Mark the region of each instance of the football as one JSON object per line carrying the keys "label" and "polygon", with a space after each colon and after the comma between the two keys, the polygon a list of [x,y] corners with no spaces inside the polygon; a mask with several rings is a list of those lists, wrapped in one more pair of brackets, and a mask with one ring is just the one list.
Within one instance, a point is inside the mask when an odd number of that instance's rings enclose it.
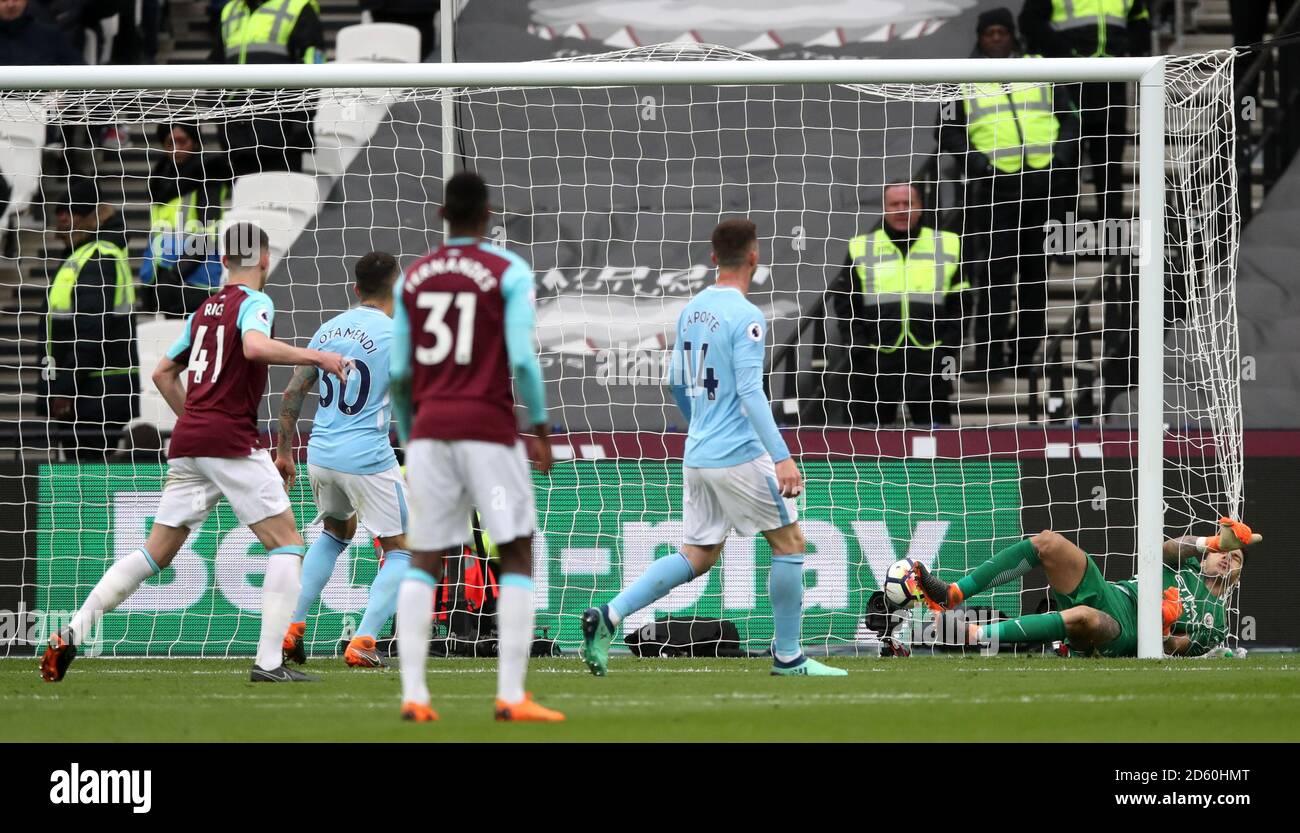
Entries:
{"label": "football", "polygon": [[882,590],[890,604],[896,607],[908,607],[922,598],[922,592],[917,582],[914,567],[914,562],[910,559],[901,559],[892,564],[886,574]]}

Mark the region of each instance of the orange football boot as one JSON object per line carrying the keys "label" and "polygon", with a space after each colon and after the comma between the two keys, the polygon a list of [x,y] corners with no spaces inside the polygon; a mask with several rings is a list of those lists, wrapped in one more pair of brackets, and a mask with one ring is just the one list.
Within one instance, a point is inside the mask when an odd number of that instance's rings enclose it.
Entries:
{"label": "orange football boot", "polygon": [[294,662],[300,665],[305,664],[307,660],[305,649],[305,622],[295,622],[290,624],[282,643],[282,658],[285,663]]}
{"label": "orange football boot", "polygon": [[423,704],[411,702],[407,702],[402,704],[401,715],[401,719],[405,721],[416,722],[433,722],[439,720],[438,714],[427,704]]}
{"label": "orange football boot", "polygon": [[346,649],[344,657],[348,666],[356,668],[384,668],[386,665],[377,651],[375,638],[367,636],[359,636],[352,638]]}
{"label": "orange football boot", "polygon": [[524,700],[511,704],[506,703],[500,699],[495,700],[495,719],[499,721],[526,722],[560,722],[566,719],[563,713],[541,706],[533,700],[531,693],[526,693]]}
{"label": "orange football boot", "polygon": [[66,673],[68,667],[77,654],[77,650],[68,637],[72,634],[67,628],[58,633],[52,634],[40,663],[40,672],[43,679],[48,682],[57,682],[62,680]]}

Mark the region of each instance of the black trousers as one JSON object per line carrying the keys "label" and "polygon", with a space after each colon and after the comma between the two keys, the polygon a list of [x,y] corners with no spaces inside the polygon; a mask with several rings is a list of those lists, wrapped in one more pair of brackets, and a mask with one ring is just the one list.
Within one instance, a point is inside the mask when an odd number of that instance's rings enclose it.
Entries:
{"label": "black trousers", "polygon": [[221,128],[222,144],[229,153],[229,159],[234,177],[255,173],[283,171],[301,172],[304,153],[313,150],[312,120],[313,112],[300,111],[280,114],[275,117],[227,122]]}
{"label": "black trousers", "polygon": [[99,377],[86,373],[78,373],[76,395],[72,397],[73,405],[71,420],[49,420],[49,426],[52,430],[51,446],[62,446],[70,458],[85,461],[101,461],[118,445],[124,426],[139,414],[138,393],[138,373],[132,372],[127,374]]}
{"label": "black trousers", "polygon": [[[1275,9],[1279,24],[1284,20],[1294,4],[1296,0],[1229,0],[1229,7],[1234,46],[1247,46],[1263,40],[1268,31],[1269,12],[1271,7]],[[1239,83],[1250,66],[1258,56],[1258,53],[1247,53],[1234,58],[1234,76]],[[1258,78],[1245,93],[1258,99]]]}
{"label": "black trousers", "polygon": [[999,173],[971,180],[965,216],[964,261],[982,266],[974,269],[976,306],[973,339],[988,369],[1004,369],[1011,363],[1026,364],[1040,359],[1046,337],[1047,261],[1045,253],[1046,222],[1051,218],[1052,172],[1047,168],[1010,173]]}
{"label": "black trousers", "polygon": [[900,405],[906,405],[910,423],[923,426],[951,424],[951,385],[943,358],[952,358],[952,353],[944,348],[926,349],[908,346],[887,354],[869,346],[849,348],[848,385],[848,413],[850,424],[857,426],[894,424],[898,419]]}
{"label": "black trousers", "polygon": [[1125,182],[1123,166],[1123,157],[1130,137],[1127,132],[1128,112],[1128,85],[1122,82],[1098,82],[1080,84],[1080,105],[1081,149],[1088,162],[1080,161],[1080,176],[1086,168],[1092,170],[1092,178],[1097,196],[1097,208],[1103,219],[1118,220],[1126,219],[1123,209]]}

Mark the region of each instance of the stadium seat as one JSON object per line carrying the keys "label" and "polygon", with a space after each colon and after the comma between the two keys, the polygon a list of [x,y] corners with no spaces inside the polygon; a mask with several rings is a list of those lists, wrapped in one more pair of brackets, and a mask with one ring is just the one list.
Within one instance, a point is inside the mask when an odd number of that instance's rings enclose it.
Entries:
{"label": "stadium seat", "polygon": [[99,31],[92,29],[85,29],[84,61],[88,65],[99,65],[109,63],[115,38],[120,28],[120,14],[115,14],[99,20]]}
{"label": "stadium seat", "polygon": [[[320,102],[315,119],[316,150],[304,161],[304,167],[323,179],[321,191],[327,193],[373,136],[386,115],[392,92],[384,89],[339,89],[331,99]],[[419,29],[403,24],[365,22],[340,29],[336,39],[335,56],[338,63],[367,63],[390,62],[417,63],[421,61]]]}
{"label": "stadium seat", "polygon": [[6,228],[10,218],[25,210],[38,190],[41,176],[41,153],[46,133],[46,112],[40,105],[24,102],[7,102],[0,105],[0,145],[7,150],[0,157],[0,173],[7,178],[11,192],[10,203],[0,220],[0,228]]}
{"label": "stadium seat", "polygon": [[[305,168],[326,179],[320,190],[327,193],[333,182],[344,173],[378,129],[387,112],[387,105],[380,94],[385,91],[340,91],[335,98],[321,102],[315,117],[316,148],[310,159],[303,164]],[[354,92],[358,96],[353,99],[344,94]]]}
{"label": "stadium seat", "polygon": [[315,180],[311,175],[283,172],[269,172],[242,176],[234,181],[230,203],[233,209],[256,209],[289,214],[295,227],[294,238],[309,223],[316,213],[320,200],[320,192]]}
{"label": "stadium seat", "polygon": [[176,416],[153,384],[150,378],[154,368],[170,346],[182,334],[186,321],[182,319],[146,316],[137,320],[137,344],[139,361],[140,421],[151,423],[161,431],[169,431],[175,426]]}
{"label": "stadium seat", "polygon": [[234,207],[226,211],[222,219],[220,231],[223,237],[226,229],[231,225],[238,222],[249,222],[264,230],[268,235],[271,254],[270,270],[273,270],[295,241],[303,229],[305,224],[297,222],[294,215],[285,210],[279,210],[272,208],[246,207]]}
{"label": "stadium seat", "polygon": [[364,23],[344,27],[337,32],[335,54],[336,61],[342,63],[378,63],[387,62],[418,63],[421,59],[419,30],[412,26],[392,23]]}

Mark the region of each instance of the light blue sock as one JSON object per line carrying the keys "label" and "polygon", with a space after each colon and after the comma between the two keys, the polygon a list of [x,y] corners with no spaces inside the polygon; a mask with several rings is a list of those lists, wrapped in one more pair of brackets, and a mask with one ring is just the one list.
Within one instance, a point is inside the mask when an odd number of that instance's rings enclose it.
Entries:
{"label": "light blue sock", "polygon": [[666,595],[674,588],[695,578],[693,569],[684,554],[678,553],[658,559],[630,586],[617,595],[608,605],[611,622],[616,625],[623,619]]}
{"label": "light blue sock", "polygon": [[394,550],[386,553],[383,565],[371,585],[367,607],[355,636],[377,637],[379,630],[396,611],[398,589],[410,563],[410,552],[403,550]]}
{"label": "light blue sock", "polygon": [[803,584],[804,555],[773,556],[769,580],[769,598],[773,613],[775,637],[774,652],[777,660],[788,662],[798,658],[801,653],[800,642]]}
{"label": "light blue sock", "polygon": [[326,530],[309,548],[305,557],[301,574],[301,587],[296,608],[291,617],[291,622],[305,622],[309,610],[316,601],[332,573],[339,556],[349,545]]}

